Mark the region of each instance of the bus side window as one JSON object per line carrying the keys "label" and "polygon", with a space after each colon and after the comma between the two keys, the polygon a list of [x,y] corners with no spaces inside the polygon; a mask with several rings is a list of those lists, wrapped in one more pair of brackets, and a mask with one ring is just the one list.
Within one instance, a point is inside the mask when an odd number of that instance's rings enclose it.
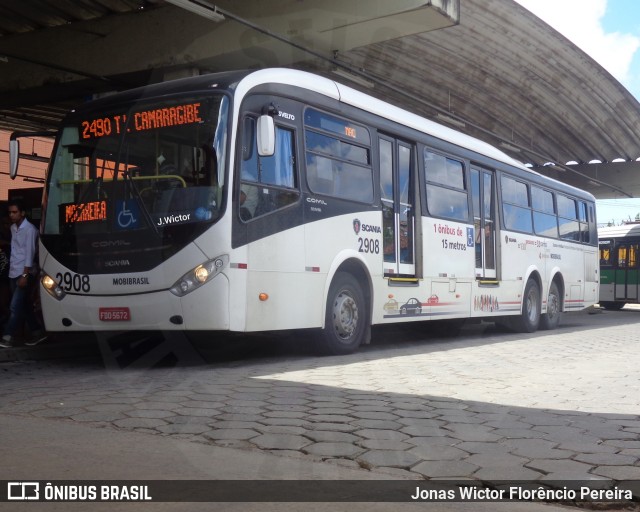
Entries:
{"label": "bus side window", "polygon": [[619,268],[623,268],[627,266],[627,247],[625,246],[620,246],[618,249],[618,260],[617,265]]}
{"label": "bus side window", "polygon": [[241,184],[239,196],[239,212],[240,218],[244,221],[250,220],[254,216],[258,198],[258,164],[256,147],[256,123],[255,119],[251,117],[246,117],[243,123],[242,158],[240,174]]}
{"label": "bus side window", "polygon": [[[245,118],[243,123],[242,144],[242,161],[245,162],[252,159],[254,154],[256,122],[255,118],[248,117]],[[244,171],[244,165],[243,168]]]}
{"label": "bus side window", "polygon": [[595,216],[594,205],[589,203],[588,210],[589,216],[588,220],[589,232],[589,237],[588,241],[591,245],[597,243],[598,238],[597,231],[597,225]]}
{"label": "bus side window", "polygon": [[629,253],[628,264],[629,268],[637,268],[638,262],[637,258],[638,256],[638,251],[639,247],[638,244],[631,244],[629,247]]}
{"label": "bus side window", "polygon": [[425,148],[423,154],[425,170],[427,202],[427,207],[430,214],[436,216],[466,222],[469,217],[469,209],[464,174],[464,164],[460,161],[437,154]]}
{"label": "bus side window", "polygon": [[373,175],[371,156],[371,138],[367,128],[352,121],[307,107],[304,117],[305,121],[304,134],[306,165],[305,171],[307,183],[311,192],[347,200],[371,204],[374,198]]}
{"label": "bus side window", "polygon": [[506,229],[520,231],[526,233],[533,233],[532,211],[531,210],[528,189],[528,185],[524,183],[507,176],[503,176],[501,182],[501,187],[503,202],[503,211],[504,221]]}
{"label": "bus side window", "polygon": [[560,194],[557,194],[558,221],[561,238],[576,241],[581,241],[580,230],[580,223],[577,214],[577,207],[576,200]]}
{"label": "bus side window", "polygon": [[260,158],[260,183],[281,187],[291,188],[295,188],[294,153],[293,131],[280,127],[276,127],[276,147],[274,156]]}
{"label": "bus side window", "polygon": [[588,214],[587,209],[587,203],[578,200],[578,216],[580,228],[580,241],[587,243],[591,242],[590,241],[590,231]]}

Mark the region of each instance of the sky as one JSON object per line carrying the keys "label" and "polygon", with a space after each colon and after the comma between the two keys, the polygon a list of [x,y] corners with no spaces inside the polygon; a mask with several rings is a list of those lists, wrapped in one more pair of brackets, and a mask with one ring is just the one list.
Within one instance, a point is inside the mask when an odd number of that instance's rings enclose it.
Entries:
{"label": "sky", "polygon": [[[561,33],[593,58],[625,86],[636,98],[640,101],[640,0],[515,0]],[[597,214],[599,223],[613,221],[617,224],[624,220],[633,219],[640,213],[640,198],[616,200],[597,200]]]}

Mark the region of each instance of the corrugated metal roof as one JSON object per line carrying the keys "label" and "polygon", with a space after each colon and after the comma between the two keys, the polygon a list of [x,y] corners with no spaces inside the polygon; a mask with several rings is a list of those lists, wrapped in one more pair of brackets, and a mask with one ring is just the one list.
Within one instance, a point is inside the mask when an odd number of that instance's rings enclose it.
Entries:
{"label": "corrugated metal roof", "polygon": [[145,8],[150,2],[145,0],[7,0],[0,0],[0,37],[15,35],[77,22],[91,20],[113,14],[121,14]]}
{"label": "corrugated metal roof", "polygon": [[[115,14],[125,14],[153,6],[156,2],[144,0],[0,0],[0,38],[9,38],[16,35],[25,35],[29,33],[84,21],[88,21]],[[34,104],[27,98],[28,92],[24,98],[24,103],[15,102],[11,105],[0,105],[0,129],[17,130],[39,130],[55,128],[65,114],[78,103],[77,97],[66,98],[61,101],[47,102],[47,104]],[[0,65],[9,58],[0,51]],[[33,55],[33,59],[37,62],[37,55]],[[52,83],[49,87],[58,86]]]}
{"label": "corrugated metal roof", "polygon": [[[632,162],[640,157],[640,102],[596,62],[555,30],[514,2],[503,0],[462,0],[461,5],[462,20],[457,26],[376,44],[353,51],[348,57],[356,67],[363,67],[372,75],[396,85],[412,97],[396,95],[425,116],[445,115],[459,122],[449,125],[496,145],[520,161],[535,164],[541,172],[589,189],[597,195],[608,197],[622,195],[622,191],[606,190],[596,183],[606,181],[612,168],[627,173],[628,169],[611,165],[597,177],[591,172],[591,183],[579,176],[572,176],[571,166],[563,173],[543,164],[575,162],[584,164],[596,159],[606,165],[616,159]],[[640,195],[640,174],[633,189],[625,187],[625,192]]]}

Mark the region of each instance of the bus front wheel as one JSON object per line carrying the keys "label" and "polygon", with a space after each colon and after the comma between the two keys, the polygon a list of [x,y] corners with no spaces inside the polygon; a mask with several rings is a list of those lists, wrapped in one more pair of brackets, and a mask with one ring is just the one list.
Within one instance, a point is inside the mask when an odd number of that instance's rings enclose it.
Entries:
{"label": "bus front wheel", "polygon": [[550,286],[547,302],[547,310],[546,314],[542,315],[540,322],[540,328],[544,330],[552,330],[557,328],[560,322],[562,314],[561,307],[561,299],[558,287],[556,283],[552,282]]}
{"label": "bus front wheel", "polygon": [[518,332],[524,332],[531,333],[536,331],[539,327],[541,314],[541,296],[540,289],[537,283],[534,279],[529,279],[525,288],[521,315],[515,318],[513,325]]}
{"label": "bus front wheel", "polygon": [[327,299],[327,304],[324,329],[319,332],[317,339],[317,347],[320,352],[327,355],[343,355],[355,352],[363,341],[367,330],[368,317],[366,303],[361,287],[356,279],[350,274],[343,272],[338,272],[331,285]]}

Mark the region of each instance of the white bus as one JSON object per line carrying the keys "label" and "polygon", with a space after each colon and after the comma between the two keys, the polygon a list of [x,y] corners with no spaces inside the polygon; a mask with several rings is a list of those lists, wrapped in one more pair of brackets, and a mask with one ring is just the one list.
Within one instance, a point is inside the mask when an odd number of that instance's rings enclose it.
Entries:
{"label": "white bus", "polygon": [[47,331],[166,330],[243,332],[315,329],[317,346],[326,353],[348,354],[370,340],[371,325],[398,322],[455,319],[497,319],[525,332],[557,327],[562,312],[578,310],[598,302],[598,253],[594,198],[589,194],[536,173],[489,145],[323,77],[290,69],[266,69],[257,71],[213,74],[145,87],[91,102],[70,113],[61,126],[48,172],[41,225],[42,308]]}
{"label": "white bus", "polygon": [[600,290],[599,295],[600,305],[606,309],[615,310],[621,309],[625,304],[639,303],[640,279],[640,224],[629,223],[624,225],[607,227],[599,229],[600,263],[601,274],[600,279]]}

